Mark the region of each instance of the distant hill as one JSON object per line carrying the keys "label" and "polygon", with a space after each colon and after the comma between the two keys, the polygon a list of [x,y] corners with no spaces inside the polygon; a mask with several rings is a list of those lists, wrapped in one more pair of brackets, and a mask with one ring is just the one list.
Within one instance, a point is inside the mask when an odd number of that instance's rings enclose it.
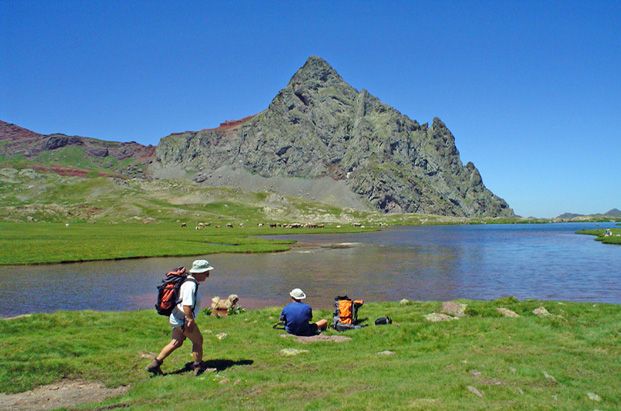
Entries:
{"label": "distant hill", "polygon": [[568,213],[564,213],[556,217],[556,218],[561,219],[570,219],[579,217],[583,217],[585,215],[572,213],[566,212]]}
{"label": "distant hill", "polygon": [[74,168],[90,170],[97,170],[135,176],[143,176],[144,166],[154,158],[155,146],[147,146],[134,142],[114,142],[79,136],[69,136],[59,133],[45,135],[37,133],[14,124],[5,122],[0,120],[0,160],[11,163],[20,162],[41,167],[48,166]]}
{"label": "distant hill", "polygon": [[621,218],[621,210],[614,208],[604,213],[588,214],[588,215],[572,213],[567,212],[560,215],[555,219],[564,220],[570,220],[574,219],[575,220],[595,218],[601,218],[608,217],[617,218]]}
{"label": "distant hill", "polygon": [[603,214],[607,216],[617,217],[621,217],[621,210],[614,208]]}

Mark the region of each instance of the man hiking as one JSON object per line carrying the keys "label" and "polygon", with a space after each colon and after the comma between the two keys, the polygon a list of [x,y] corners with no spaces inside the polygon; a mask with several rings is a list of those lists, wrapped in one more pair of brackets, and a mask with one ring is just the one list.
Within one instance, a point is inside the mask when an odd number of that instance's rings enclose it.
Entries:
{"label": "man hiking", "polygon": [[312,309],[310,305],[302,302],[306,297],[305,293],[299,288],[295,288],[290,292],[291,302],[284,307],[281,313],[280,319],[285,325],[285,329],[288,333],[300,336],[311,336],[319,334],[323,330],[327,329],[328,322],[324,319],[318,321],[314,323],[309,323],[312,319]]}
{"label": "man hiking", "polygon": [[204,282],[214,268],[209,263],[207,260],[195,260],[189,272],[189,274],[179,289],[179,300],[169,317],[169,321],[172,328],[172,340],[164,347],[156,358],[146,368],[147,371],[155,375],[159,375],[163,374],[161,366],[166,357],[182,345],[187,336],[192,343],[192,356],[194,361],[192,367],[195,374],[199,374],[202,369],[203,343],[203,337],[195,321],[196,316],[200,307],[200,300],[197,294],[198,283]]}

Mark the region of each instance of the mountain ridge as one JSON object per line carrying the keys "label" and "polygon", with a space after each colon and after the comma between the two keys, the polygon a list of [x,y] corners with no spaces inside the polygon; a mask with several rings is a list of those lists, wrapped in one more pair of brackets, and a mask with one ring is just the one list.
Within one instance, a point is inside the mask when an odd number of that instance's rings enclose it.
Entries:
{"label": "mountain ridge", "polygon": [[357,90],[346,82],[333,67],[319,57],[312,55],[275,96],[265,110],[238,120],[223,121],[218,127],[174,133],[162,138],[157,146],[145,146],[134,142],[122,143],[61,134],[40,134],[0,120],[0,157],[21,156],[34,162],[42,161],[46,164],[70,163],[71,157],[86,169],[93,168],[100,172],[109,169],[129,177],[191,180],[205,186],[230,186],[257,192],[265,191],[298,196],[332,205],[367,211],[375,209],[388,213],[414,213],[466,217],[515,217],[508,204],[485,187],[480,173],[472,162],[462,163],[453,135],[441,119],[435,117],[431,123],[420,124],[372,95],[366,89]]}

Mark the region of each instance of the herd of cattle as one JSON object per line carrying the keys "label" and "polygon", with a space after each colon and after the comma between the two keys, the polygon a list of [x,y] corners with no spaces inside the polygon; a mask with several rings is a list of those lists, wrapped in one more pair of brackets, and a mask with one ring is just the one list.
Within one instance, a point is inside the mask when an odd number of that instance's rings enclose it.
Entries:
{"label": "herd of cattle", "polygon": [[[291,229],[300,228],[323,228],[326,226],[324,224],[310,223],[283,223],[285,224],[277,223],[272,223],[266,224],[262,223],[258,223],[257,226],[260,227],[268,226],[271,228],[287,228]],[[195,226],[195,230],[200,230],[212,226],[212,224],[208,222],[206,223],[200,222]],[[359,227],[364,228],[363,224],[357,223],[351,224],[355,227]],[[232,228],[235,226],[231,223],[226,223],[225,227]],[[186,228],[188,223],[181,223],[181,228]],[[221,225],[213,225],[214,228],[221,228]],[[239,227],[245,227],[244,223],[239,223]],[[338,229],[341,226],[337,226]]]}

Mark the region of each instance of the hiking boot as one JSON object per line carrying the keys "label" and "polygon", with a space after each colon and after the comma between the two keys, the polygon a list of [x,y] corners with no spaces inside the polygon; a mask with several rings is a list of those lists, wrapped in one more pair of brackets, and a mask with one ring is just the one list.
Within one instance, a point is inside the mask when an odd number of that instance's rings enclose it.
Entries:
{"label": "hiking boot", "polygon": [[147,371],[151,373],[155,376],[156,375],[163,375],[163,373],[160,367],[162,363],[163,362],[156,359],[155,359],[144,369]]}
{"label": "hiking boot", "polygon": [[200,362],[194,362],[191,366],[192,369],[195,376],[198,376],[203,373],[204,369],[204,365],[202,361]]}

